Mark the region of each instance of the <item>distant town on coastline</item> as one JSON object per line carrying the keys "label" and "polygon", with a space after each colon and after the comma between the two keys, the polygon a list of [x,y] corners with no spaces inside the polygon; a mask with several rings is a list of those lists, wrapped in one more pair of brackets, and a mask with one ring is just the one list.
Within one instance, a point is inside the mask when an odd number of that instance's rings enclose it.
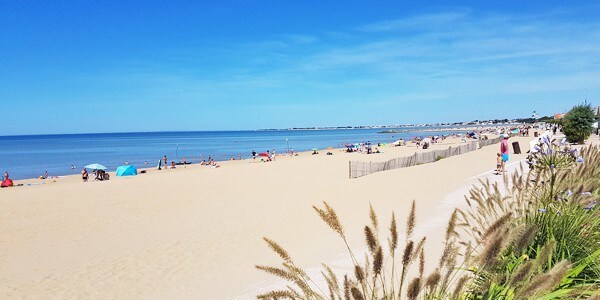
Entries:
{"label": "distant town on coastline", "polygon": [[298,127],[274,129],[260,129],[257,131],[277,131],[300,130],[335,130],[358,129],[374,129],[397,128],[405,128],[442,127],[451,127],[466,126],[470,127],[477,126],[504,125],[528,123],[543,122],[550,122],[557,119],[559,119],[565,114],[557,114],[553,116],[534,117],[528,118],[506,119],[477,120],[460,122],[436,123],[410,124],[399,124],[377,125],[344,126],[306,127]]}

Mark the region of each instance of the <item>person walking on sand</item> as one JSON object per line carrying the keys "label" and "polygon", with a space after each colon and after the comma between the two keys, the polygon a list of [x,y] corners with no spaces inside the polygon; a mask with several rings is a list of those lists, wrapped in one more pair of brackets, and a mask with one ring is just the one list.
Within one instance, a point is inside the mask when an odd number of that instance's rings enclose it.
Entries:
{"label": "person walking on sand", "polygon": [[164,155],[162,159],[163,161],[163,166],[165,166],[165,169],[168,165],[168,160],[166,155]]}
{"label": "person walking on sand", "polygon": [[502,169],[501,167],[502,172],[505,172],[506,170],[506,163],[509,159],[509,151],[508,138],[509,138],[507,134],[503,134],[503,139],[500,145],[500,151],[502,158]]}

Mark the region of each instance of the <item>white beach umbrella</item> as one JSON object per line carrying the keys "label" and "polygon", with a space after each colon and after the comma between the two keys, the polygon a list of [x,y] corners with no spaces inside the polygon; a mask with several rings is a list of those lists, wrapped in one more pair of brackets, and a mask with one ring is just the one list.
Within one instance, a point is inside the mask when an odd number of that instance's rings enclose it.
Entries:
{"label": "white beach umbrella", "polygon": [[108,169],[106,167],[102,165],[97,163],[93,163],[93,164],[86,165],[85,168],[89,169],[100,170],[104,170]]}

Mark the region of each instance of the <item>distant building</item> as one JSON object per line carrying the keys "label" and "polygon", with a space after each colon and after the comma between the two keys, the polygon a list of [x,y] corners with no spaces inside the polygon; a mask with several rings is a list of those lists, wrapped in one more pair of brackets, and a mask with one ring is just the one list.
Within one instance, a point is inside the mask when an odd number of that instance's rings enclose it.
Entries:
{"label": "distant building", "polygon": [[560,114],[554,114],[554,120],[558,120],[563,118],[566,114],[564,113]]}

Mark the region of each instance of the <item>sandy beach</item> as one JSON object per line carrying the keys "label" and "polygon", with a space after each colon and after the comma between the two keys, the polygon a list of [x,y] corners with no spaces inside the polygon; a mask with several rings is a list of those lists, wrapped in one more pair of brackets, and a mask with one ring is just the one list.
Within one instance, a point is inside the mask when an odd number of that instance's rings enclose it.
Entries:
{"label": "sandy beach", "polygon": [[[385,153],[369,155],[334,150],[332,156],[303,153],[296,157],[278,157],[275,162],[262,163],[249,160],[222,162],[220,168],[193,165],[173,170],[152,170],[135,177],[119,178],[112,176],[110,181],[82,183],[79,176],[67,176],[37,184],[0,190],[0,297],[7,299],[29,299],[50,298],[73,299],[91,298],[102,299],[251,299],[259,292],[282,284],[278,280],[255,269],[256,264],[278,264],[278,257],[270,251],[262,240],[263,235],[274,239],[287,249],[300,266],[317,270],[324,261],[342,269],[347,256],[344,245],[317,216],[312,207],[326,201],[336,209],[344,225],[352,247],[359,250],[364,248],[362,228],[368,221],[368,208],[370,202],[378,213],[382,224],[388,224],[393,210],[404,225],[412,199],[417,201],[417,235],[426,235],[428,239],[427,257],[436,262],[445,225],[453,207],[464,205],[461,193],[479,177],[489,175],[494,168],[498,144],[428,164],[382,172],[355,179],[348,179],[348,160],[381,161],[461,144],[460,139],[449,139],[426,150],[412,146],[379,148]],[[518,141],[524,154],[528,149],[529,137],[514,137],[509,142]],[[512,167],[527,154],[511,155],[510,163]],[[40,183],[40,180],[24,180],[15,183]]]}

